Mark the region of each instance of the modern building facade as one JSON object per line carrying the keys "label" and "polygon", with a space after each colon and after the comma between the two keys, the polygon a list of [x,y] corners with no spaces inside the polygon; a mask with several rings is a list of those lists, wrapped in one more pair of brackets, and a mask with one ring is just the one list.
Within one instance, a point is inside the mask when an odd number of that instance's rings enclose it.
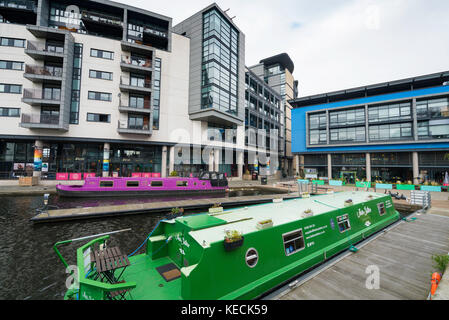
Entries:
{"label": "modern building facade", "polygon": [[[245,128],[246,132],[245,143],[246,149],[244,157],[244,171],[251,174],[255,172],[264,175],[280,177],[280,166],[285,154],[285,132],[283,103],[282,96],[269,86],[266,82],[247,68],[245,76]],[[263,159],[258,159],[258,151],[262,151],[266,157]]]}
{"label": "modern building facade", "polygon": [[316,172],[319,176],[336,179],[341,178],[353,183],[357,179],[371,181],[379,180],[386,181],[412,181],[417,184],[426,181],[443,182],[445,171],[449,171],[449,71],[412,78],[293,99],[289,102],[295,108],[292,112],[293,153],[301,156],[300,166],[307,172]]}
{"label": "modern building facade", "polygon": [[31,172],[44,178],[53,179],[58,172],[129,176],[134,172],[161,173],[162,177],[175,170],[189,173],[204,170],[222,171],[233,177],[242,177],[245,145],[245,65],[244,60],[245,36],[232,21],[215,3],[172,28],[172,19],[149,11],[105,0],[5,0],[0,2],[0,143],[0,170],[2,178],[10,178]]}
{"label": "modern building facade", "polygon": [[290,57],[285,53],[261,60],[259,64],[248,68],[256,75],[263,80],[282,97],[283,121],[283,134],[284,138],[283,155],[283,161],[281,161],[281,169],[284,174],[288,176],[292,176],[296,174],[298,170],[296,166],[298,161],[294,161],[292,150],[292,120],[291,115],[292,107],[289,101],[297,97],[298,93],[298,81],[295,81],[293,76],[294,68],[294,64]]}

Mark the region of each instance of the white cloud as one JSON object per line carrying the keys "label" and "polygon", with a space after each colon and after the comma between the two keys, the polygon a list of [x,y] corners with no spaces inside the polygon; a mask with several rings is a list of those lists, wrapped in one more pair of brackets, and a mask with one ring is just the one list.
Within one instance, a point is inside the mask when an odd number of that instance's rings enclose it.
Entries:
{"label": "white cloud", "polygon": [[[284,52],[288,53],[296,65],[294,75],[300,83],[300,96],[320,93],[449,70],[449,20],[447,16],[449,9],[449,0],[325,0],[316,1],[306,0],[244,0],[217,0],[218,5],[225,10],[229,8],[229,15],[237,17],[233,20],[246,35],[246,63],[249,67],[264,58]],[[210,1],[198,0],[185,1],[171,0],[167,3],[141,0],[119,1],[172,17],[175,25],[210,4]]]}

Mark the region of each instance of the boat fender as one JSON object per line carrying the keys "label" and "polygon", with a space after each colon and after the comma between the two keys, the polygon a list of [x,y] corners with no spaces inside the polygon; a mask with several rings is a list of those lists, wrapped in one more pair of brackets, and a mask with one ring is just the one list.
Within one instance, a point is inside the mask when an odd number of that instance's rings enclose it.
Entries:
{"label": "boat fender", "polygon": [[438,273],[436,272],[432,274],[431,283],[431,296],[435,295],[437,289],[441,279],[441,275]]}

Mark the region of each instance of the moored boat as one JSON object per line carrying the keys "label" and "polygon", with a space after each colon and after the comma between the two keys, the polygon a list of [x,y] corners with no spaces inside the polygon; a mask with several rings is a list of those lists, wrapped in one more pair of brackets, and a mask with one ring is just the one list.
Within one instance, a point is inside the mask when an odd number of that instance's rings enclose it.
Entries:
{"label": "moored boat", "polygon": [[228,188],[228,181],[224,174],[215,172],[204,172],[197,177],[183,178],[179,177],[159,178],[142,178],[138,177],[132,178],[86,178],[84,185],[56,185],[57,194],[64,197],[89,197],[144,196],[179,195],[180,193],[185,194],[207,194],[224,193]]}
{"label": "moored boat", "polygon": [[86,244],[77,250],[79,286],[67,292],[65,299],[116,299],[118,294],[122,298],[144,300],[175,300],[252,299],[257,298],[314,266],[343,251],[354,247],[358,242],[398,220],[401,216],[395,209],[390,195],[367,192],[343,192],[302,199],[297,199],[229,210],[216,214],[202,214],[161,221],[145,240],[146,246],[144,253],[119,259],[129,260],[124,269],[113,271],[112,275],[119,274],[123,276],[108,283],[102,282],[101,260],[97,258],[107,251],[103,246],[109,236],[100,237]]}

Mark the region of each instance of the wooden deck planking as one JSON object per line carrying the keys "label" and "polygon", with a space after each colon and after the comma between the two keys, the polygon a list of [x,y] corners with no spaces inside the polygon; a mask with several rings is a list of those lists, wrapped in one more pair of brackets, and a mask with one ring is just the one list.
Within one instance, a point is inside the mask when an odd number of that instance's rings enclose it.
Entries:
{"label": "wooden deck planking", "polygon": [[[432,254],[444,254],[449,252],[449,218],[435,215],[426,214],[417,216],[417,220],[409,222],[402,222],[392,229],[364,245],[357,253],[350,254],[292,290],[288,289],[278,295],[273,299],[290,300],[327,300],[331,299],[342,300],[366,300],[370,299],[379,300],[425,300],[430,290],[430,275],[434,270],[431,258]],[[380,272],[380,290],[368,290],[365,284],[368,277],[365,269],[371,265],[378,265]]]}
{"label": "wooden deck planking", "polygon": [[30,220],[37,222],[48,222],[56,220],[67,220],[85,218],[97,218],[103,216],[116,216],[130,214],[157,212],[165,212],[169,213],[172,208],[197,209],[202,209],[206,210],[215,204],[220,202],[223,207],[252,205],[269,202],[277,198],[290,199],[297,198],[297,195],[287,194],[275,194],[271,195],[247,196],[226,198],[195,199],[175,201],[163,202],[143,203],[119,205],[79,208],[51,210],[37,215]]}

